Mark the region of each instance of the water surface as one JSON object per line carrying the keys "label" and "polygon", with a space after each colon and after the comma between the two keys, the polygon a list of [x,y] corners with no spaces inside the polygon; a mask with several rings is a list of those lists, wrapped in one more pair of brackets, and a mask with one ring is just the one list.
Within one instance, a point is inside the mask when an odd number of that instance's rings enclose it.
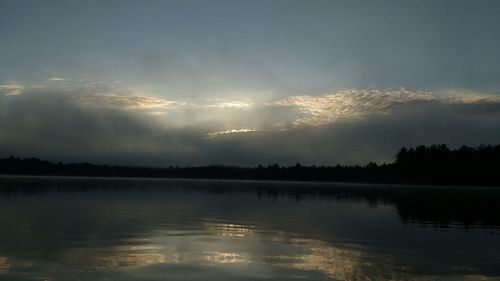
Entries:
{"label": "water surface", "polygon": [[430,187],[272,182],[180,180],[0,177],[0,280],[272,280],[500,280],[500,190],[495,188]]}

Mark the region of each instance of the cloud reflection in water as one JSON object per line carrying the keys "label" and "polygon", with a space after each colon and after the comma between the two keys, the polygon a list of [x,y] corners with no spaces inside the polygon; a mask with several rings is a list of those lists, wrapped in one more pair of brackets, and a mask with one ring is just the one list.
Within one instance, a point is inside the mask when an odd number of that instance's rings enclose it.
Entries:
{"label": "cloud reflection in water", "polygon": [[[465,199],[471,207],[476,200],[467,190],[457,189],[453,200],[445,196],[451,188],[436,190],[419,190],[419,197],[426,202],[425,209],[416,209],[420,205],[409,205],[416,192],[409,187],[366,187],[354,185],[326,185],[256,182],[162,180],[42,179],[29,178],[22,180],[4,179],[4,186],[24,186],[12,193],[6,188],[0,197],[0,225],[6,226],[0,233],[0,280],[14,280],[21,278],[43,278],[49,280],[287,280],[299,279],[320,280],[434,280],[438,277],[451,280],[494,280],[498,275],[498,233],[491,233],[499,220],[489,219],[487,209],[476,208],[475,214],[469,212],[462,223],[439,228],[433,224],[412,223],[412,217],[422,221],[447,221],[440,217],[423,216],[419,211],[435,210],[447,198],[447,208],[454,210],[454,203]],[[482,200],[483,196],[495,198],[496,192],[486,189],[483,193],[476,193],[483,205],[496,206],[496,201]],[[46,185],[46,189],[30,190],[30,186],[40,187]],[[301,196],[293,196],[299,190],[304,190]],[[441,217],[446,215],[445,210],[440,210]]]}

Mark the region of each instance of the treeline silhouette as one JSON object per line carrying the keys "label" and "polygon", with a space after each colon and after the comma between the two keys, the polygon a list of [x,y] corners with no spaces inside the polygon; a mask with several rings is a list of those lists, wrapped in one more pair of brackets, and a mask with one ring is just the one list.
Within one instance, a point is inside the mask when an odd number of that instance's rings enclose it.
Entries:
{"label": "treeline silhouette", "polygon": [[357,182],[388,183],[428,184],[447,185],[500,185],[500,145],[484,145],[477,147],[463,146],[457,149],[449,149],[445,144],[428,146],[422,145],[412,148],[400,148],[393,163],[379,165],[375,162],[371,162],[364,166],[355,165],[317,166],[305,166],[298,163],[293,166],[283,167],[276,164],[249,168],[245,167],[225,166],[176,167],[160,168],[101,165],[86,163],[54,163],[34,158],[20,159],[12,156],[0,160],[0,174],[23,175],[93,176],[104,177],[135,177],[235,179],[274,180],[320,181]]}

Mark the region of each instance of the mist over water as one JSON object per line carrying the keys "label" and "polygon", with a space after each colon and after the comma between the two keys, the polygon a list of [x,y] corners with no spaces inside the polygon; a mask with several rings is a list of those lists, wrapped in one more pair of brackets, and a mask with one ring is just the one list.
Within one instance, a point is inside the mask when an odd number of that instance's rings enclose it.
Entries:
{"label": "mist over water", "polygon": [[500,190],[491,188],[418,187],[404,186],[235,181],[99,179],[14,177],[1,177],[0,186],[0,280],[296,280],[436,280],[498,280],[500,276],[500,219],[494,214],[500,199]]}

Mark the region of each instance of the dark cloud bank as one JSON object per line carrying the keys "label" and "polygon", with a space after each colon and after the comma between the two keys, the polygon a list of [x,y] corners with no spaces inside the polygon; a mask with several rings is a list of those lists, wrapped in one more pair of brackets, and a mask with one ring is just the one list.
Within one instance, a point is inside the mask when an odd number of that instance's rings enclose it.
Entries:
{"label": "dark cloud bank", "polygon": [[[54,89],[30,89],[19,95],[11,96],[0,96],[0,156],[38,157],[54,161],[87,161],[101,163],[156,166],[221,164],[228,165],[251,165],[277,163],[286,165],[298,162],[306,164],[363,164],[369,161],[392,161],[395,152],[402,146],[412,146],[421,144],[445,143],[451,146],[458,146],[462,144],[500,143],[500,102],[496,99],[478,99],[465,102],[449,102],[443,99],[415,100],[390,104],[390,111],[376,112],[366,111],[363,116],[315,126],[295,125],[291,119],[281,130],[259,129],[254,132],[227,134],[207,138],[206,129],[197,123],[186,126],[165,125],[156,117],[140,111],[117,107],[93,106],[81,102],[81,97],[86,97],[87,93]],[[296,107],[286,107],[267,104],[240,113],[252,119],[252,124],[270,124],[287,116],[299,117],[306,113]],[[189,109],[192,114],[196,115],[195,109]],[[224,124],[213,124],[214,128]]]}

